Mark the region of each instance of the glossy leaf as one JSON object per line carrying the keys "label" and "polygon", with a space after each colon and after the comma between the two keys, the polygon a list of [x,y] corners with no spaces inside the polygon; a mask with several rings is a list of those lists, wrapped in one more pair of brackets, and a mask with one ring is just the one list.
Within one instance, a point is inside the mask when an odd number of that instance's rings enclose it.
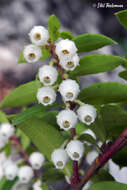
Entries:
{"label": "glossy leaf", "polygon": [[0,105],[0,108],[12,107],[16,107],[28,105],[33,103],[37,102],[36,95],[38,88],[41,87],[41,83],[38,81],[31,81],[33,82],[29,82],[25,84],[21,85],[20,86],[16,88],[6,96]]}
{"label": "glossy leaf", "polygon": [[60,33],[60,37],[64,39],[68,39],[72,40],[74,37],[70,32],[64,31]]}
{"label": "glossy leaf", "polygon": [[127,189],[127,185],[125,184],[123,184],[115,182],[111,182],[105,181],[107,182],[100,182],[92,185],[89,189],[90,190],[101,190],[105,189],[116,190],[120,190],[118,189],[122,190],[126,190]]}
{"label": "glossy leaf", "polygon": [[85,88],[80,92],[79,97],[83,102],[93,104],[100,104],[111,103],[122,102],[127,101],[127,85],[117,82],[102,82],[89,86],[86,88]]}
{"label": "glossy leaf", "polygon": [[[58,130],[53,127],[53,126],[46,123],[41,120],[41,119],[32,118],[25,121],[23,123],[19,124],[20,128],[31,140],[36,146],[39,150],[41,152],[47,157],[50,162],[51,160],[51,154],[54,150],[55,149],[61,147],[65,139],[59,132]],[[64,169],[62,171],[68,175],[70,176],[71,174],[71,169],[70,171],[71,166],[66,165]]]}
{"label": "glossy leaf", "polygon": [[126,30],[127,28],[127,10],[123,10],[121,11],[120,11],[116,13],[115,14],[117,18],[121,24]]}
{"label": "glossy leaf", "polygon": [[11,181],[7,180],[4,176],[0,181],[0,190],[11,190],[15,183],[16,183],[17,179],[17,178]]}
{"label": "glossy leaf", "polygon": [[51,55],[50,50],[45,47],[42,47],[42,55],[40,59],[41,61],[44,60],[48,59]]}
{"label": "glossy leaf", "polygon": [[116,42],[110,38],[105,36],[101,34],[82,34],[74,38],[73,39],[73,40],[75,43],[79,53],[82,52],[87,52],[101,48],[107,45],[116,44]]}
{"label": "glossy leaf", "polygon": [[27,63],[27,62],[24,58],[23,51],[23,49],[20,53],[18,61],[18,64]]}
{"label": "glossy leaf", "polygon": [[43,173],[43,179],[47,181],[57,181],[63,179],[64,177],[63,173],[58,170],[54,168],[50,168],[46,169]]}
{"label": "glossy leaf", "polygon": [[42,189],[45,190],[50,190],[47,184],[48,183],[42,182]]}
{"label": "glossy leaf", "polygon": [[127,62],[127,60],[118,56],[109,55],[99,54],[95,54],[91,55],[85,56],[80,59],[80,64],[72,73],[71,71],[71,76],[80,76],[89,74],[93,74],[102,72],[106,72],[114,69],[118,66],[122,64]]}
{"label": "glossy leaf", "polygon": [[59,35],[59,30],[61,25],[59,20],[58,19],[55,15],[51,15],[48,20],[48,30],[52,41],[54,42],[58,39]]}
{"label": "glossy leaf", "polygon": [[127,70],[120,72],[119,75],[120,77],[126,80],[127,80]]}
{"label": "glossy leaf", "polygon": [[2,111],[0,111],[0,123],[8,123],[8,120],[5,113]]}

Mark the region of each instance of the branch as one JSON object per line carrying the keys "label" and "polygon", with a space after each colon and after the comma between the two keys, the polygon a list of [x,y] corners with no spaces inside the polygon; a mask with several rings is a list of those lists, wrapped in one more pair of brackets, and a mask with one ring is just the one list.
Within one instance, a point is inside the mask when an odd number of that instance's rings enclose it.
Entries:
{"label": "branch", "polygon": [[85,174],[79,184],[75,186],[74,190],[80,190],[94,174],[96,174],[99,169],[103,167],[106,162],[114,155],[123,148],[127,145],[127,127],[122,133],[115,141],[112,145],[95,159],[95,160],[85,173]]}

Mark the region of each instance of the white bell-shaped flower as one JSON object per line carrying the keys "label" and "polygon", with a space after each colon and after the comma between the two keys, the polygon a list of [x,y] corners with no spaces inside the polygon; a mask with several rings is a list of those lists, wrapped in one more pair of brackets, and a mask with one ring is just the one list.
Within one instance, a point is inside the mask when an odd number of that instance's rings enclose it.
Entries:
{"label": "white bell-shaped flower", "polygon": [[95,121],[97,115],[96,108],[94,106],[87,104],[83,104],[85,105],[80,106],[78,110],[77,111],[78,116],[80,121],[88,125],[89,125]]}
{"label": "white bell-shaped flower", "polygon": [[29,183],[32,178],[33,178],[34,174],[34,173],[31,167],[29,166],[23,166],[19,169],[18,173],[19,181],[22,183]]}
{"label": "white bell-shaped flower", "polygon": [[12,180],[17,176],[18,172],[18,168],[16,164],[12,163],[8,164],[4,167],[4,174],[5,176],[8,180]]}
{"label": "white bell-shaped flower", "polygon": [[79,57],[76,53],[71,59],[66,59],[68,60],[64,59],[66,60],[61,59],[60,61],[60,65],[67,71],[73,71],[79,64]]}
{"label": "white bell-shaped flower", "polygon": [[62,96],[64,101],[66,102],[67,101],[74,101],[77,97],[79,93],[80,90],[79,87],[78,83],[74,80],[68,79],[64,80],[63,80],[59,87],[59,91],[61,95]]}
{"label": "white bell-shaped flower", "polygon": [[55,50],[57,55],[58,56],[60,60],[70,59],[74,56],[77,51],[77,50],[76,46],[74,42],[68,39],[64,39],[66,40],[62,40],[57,43],[56,46]]}
{"label": "white bell-shaped flower", "polygon": [[58,74],[57,70],[52,66],[48,65],[45,65],[40,68],[39,69],[39,74],[38,72],[39,79],[45,86],[49,86],[54,84],[56,82]]}
{"label": "white bell-shaped flower", "polygon": [[68,109],[60,111],[58,115],[57,116],[57,122],[61,129],[68,130],[75,127],[75,126],[77,122],[77,116],[74,111],[70,110],[71,109]]}
{"label": "white bell-shaped flower", "polygon": [[110,159],[108,163],[109,163],[109,173],[113,176],[116,181],[120,183],[127,184],[127,167],[122,167],[121,170],[119,165],[118,165]]}
{"label": "white bell-shaped flower", "polygon": [[25,47],[23,51],[23,53],[25,60],[29,63],[34,63],[38,61],[39,61],[40,57],[42,56],[42,52],[41,48],[31,44],[26,46]]}
{"label": "white bell-shaped flower", "polygon": [[32,187],[33,187],[33,190],[44,190],[42,188],[42,184],[40,180],[39,180],[35,182]]}
{"label": "white bell-shaped flower", "polygon": [[15,131],[14,127],[9,123],[2,123],[0,127],[0,136],[1,136],[3,140],[3,142],[5,138],[6,140],[10,138],[12,135],[13,137],[13,135]]}
{"label": "white bell-shaped flower", "polygon": [[71,159],[77,161],[81,159],[85,150],[84,146],[82,142],[78,140],[71,140],[67,145],[66,150],[68,154]]}
{"label": "white bell-shaped flower", "polygon": [[94,151],[89,152],[86,157],[86,160],[89,165],[93,164],[92,163],[98,156],[99,155],[97,151],[93,150]]}
{"label": "white bell-shaped flower", "polygon": [[31,42],[36,45],[39,46],[41,46],[47,44],[49,37],[49,33],[47,29],[45,27],[41,26],[34,26],[30,32],[29,34]]}
{"label": "white bell-shaped flower", "polygon": [[41,168],[45,160],[45,159],[44,155],[39,152],[34,152],[30,155],[29,160],[29,161],[33,169],[37,170]]}
{"label": "white bell-shaped flower", "polygon": [[51,159],[57,169],[63,169],[67,162],[68,162],[69,158],[65,150],[60,148],[58,149],[56,149],[52,152]]}
{"label": "white bell-shaped flower", "polygon": [[38,102],[46,106],[51,104],[55,102],[56,98],[56,95],[55,90],[51,87],[41,87],[43,88],[39,88],[37,94],[37,98]]}

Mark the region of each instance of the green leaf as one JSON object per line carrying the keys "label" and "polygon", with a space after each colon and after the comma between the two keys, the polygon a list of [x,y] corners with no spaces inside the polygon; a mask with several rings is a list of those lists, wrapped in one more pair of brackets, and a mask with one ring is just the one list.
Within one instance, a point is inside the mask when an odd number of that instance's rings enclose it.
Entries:
{"label": "green leaf", "polygon": [[87,134],[83,134],[77,139],[81,140],[79,141],[88,142],[96,146],[97,146],[97,142],[96,141],[91,135]]}
{"label": "green leaf", "polygon": [[40,59],[41,61],[44,60],[48,59],[51,55],[50,50],[50,49],[45,48],[47,47],[42,47],[42,55]]}
{"label": "green leaf", "polygon": [[58,39],[59,35],[59,30],[61,25],[59,20],[58,19],[55,15],[51,15],[48,20],[48,30],[52,41],[54,42]]}
{"label": "green leaf", "polygon": [[86,103],[95,104],[100,104],[111,103],[122,102],[127,101],[127,85],[117,82],[100,82],[93,85],[89,86],[81,91],[79,95],[79,99]]}
{"label": "green leaf", "polygon": [[121,106],[115,105],[106,105],[102,107],[100,111],[101,116],[103,121],[103,124],[107,132],[108,138],[113,137],[111,138],[115,138],[114,139],[120,135],[122,131],[126,128],[127,120],[127,111],[123,108]]}
{"label": "green leaf", "polygon": [[68,39],[71,40],[75,37],[69,32],[65,31],[61,32],[60,31],[60,36],[58,36],[64,39]]}
{"label": "green leaf", "polygon": [[0,123],[8,123],[9,122],[7,118],[5,113],[2,111],[0,111]]}
{"label": "green leaf", "polygon": [[44,171],[42,176],[45,181],[57,181],[63,179],[64,177],[63,173],[58,170],[54,168],[49,168]]}
{"label": "green leaf", "polygon": [[80,123],[77,123],[75,127],[76,131],[76,133],[79,137],[87,128],[88,130],[88,126],[83,123],[79,122]]}
{"label": "green leaf", "polygon": [[95,54],[91,55],[85,56],[80,59],[80,64],[72,73],[71,71],[71,76],[80,76],[89,74],[93,74],[102,72],[106,72],[114,69],[118,66],[122,64],[127,62],[127,60],[118,56],[109,55],[99,54]]}
{"label": "green leaf", "polygon": [[38,88],[42,87],[41,86],[41,83],[38,81],[31,81],[33,82],[29,82],[25,84],[21,85],[20,86],[16,88],[6,96],[0,105],[0,108],[15,107],[23,106],[31,104],[37,102],[36,95]]}
{"label": "green leaf", "polygon": [[0,190],[11,190],[15,183],[16,183],[17,179],[17,178],[11,181],[7,180],[4,176],[1,181],[0,179]]}
{"label": "green leaf", "polygon": [[28,148],[31,142],[27,135],[21,130],[18,128],[16,131],[16,135],[20,137],[20,141],[23,148],[25,150]]}
{"label": "green leaf", "polygon": [[120,72],[119,75],[120,77],[126,80],[127,80],[127,70]]}
{"label": "green leaf", "polygon": [[127,189],[127,185],[125,184],[123,184],[115,182],[110,182],[106,181],[104,182],[100,182],[92,185],[89,189],[90,190],[103,190],[107,189],[112,190],[126,190]]}
{"label": "green leaf", "polygon": [[[32,118],[25,121],[23,123],[19,124],[20,128],[31,140],[36,146],[39,150],[41,152],[47,157],[50,162],[51,160],[51,154],[54,150],[55,149],[61,147],[61,146],[64,142],[65,138],[60,134],[58,130],[51,125],[47,124],[47,123],[42,121],[41,119]],[[66,175],[71,176],[71,166],[67,164],[63,170],[62,170]]]}
{"label": "green leaf", "polygon": [[[24,111],[16,115],[16,116],[12,121],[13,125],[16,125],[26,120],[31,118],[32,117],[38,116],[39,114],[43,115],[41,114],[45,112],[43,111],[45,111],[51,107],[51,106],[36,105],[32,107],[31,107]],[[53,103],[52,107],[54,105]]]}
{"label": "green leaf", "polygon": [[126,147],[122,149],[113,156],[112,158],[115,163],[122,167],[126,167],[127,163],[126,161],[127,155],[127,147]]}
{"label": "green leaf", "polygon": [[121,24],[126,30],[127,28],[127,10],[123,10],[121,11],[120,11],[116,13],[115,14],[117,18]]}
{"label": "green leaf", "polygon": [[113,181],[113,177],[109,174],[109,172],[104,169],[100,169],[97,173],[97,174],[94,175],[91,180],[92,180],[92,182],[96,183],[102,181]]}
{"label": "green leaf", "polygon": [[4,149],[4,150],[6,157],[10,156],[12,149],[12,144],[9,142],[8,142],[3,149]]}
{"label": "green leaf", "polygon": [[18,61],[18,64],[27,63],[27,62],[24,57],[23,53],[23,49],[20,53]]}
{"label": "green leaf", "polygon": [[82,52],[87,52],[101,48],[107,45],[116,44],[116,42],[110,38],[105,36],[101,34],[82,34],[74,38],[73,39],[73,40],[75,43],[79,53]]}
{"label": "green leaf", "polygon": [[42,182],[42,190],[50,190],[47,184],[48,183]]}

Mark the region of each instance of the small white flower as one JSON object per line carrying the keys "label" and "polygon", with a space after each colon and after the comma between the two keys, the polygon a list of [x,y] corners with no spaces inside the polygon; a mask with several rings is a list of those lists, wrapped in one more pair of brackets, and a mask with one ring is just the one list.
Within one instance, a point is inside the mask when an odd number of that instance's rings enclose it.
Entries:
{"label": "small white flower", "polygon": [[45,27],[41,26],[34,26],[30,32],[29,34],[31,42],[36,45],[39,46],[41,46],[47,44],[49,37],[49,33],[47,29]]}
{"label": "small white flower", "polygon": [[84,147],[83,143],[81,141],[77,140],[71,140],[67,145],[66,150],[68,154],[71,159],[77,161],[81,159],[85,150]]}
{"label": "small white flower", "polygon": [[67,59],[70,59],[74,56],[77,51],[77,49],[74,42],[70,40],[66,39],[64,40],[62,40],[57,43],[56,46],[55,50],[57,55],[58,55],[59,59],[65,59],[63,60]]}
{"label": "small white flower", "polygon": [[42,190],[42,186],[41,188],[42,184],[40,180],[39,180],[35,182],[32,187],[33,187],[33,190]]}
{"label": "small white flower", "polygon": [[79,57],[76,53],[71,59],[66,60],[62,60],[61,58],[60,63],[60,64],[65,70],[70,71],[68,70],[73,71],[79,64]]}
{"label": "small white flower", "polygon": [[120,183],[127,184],[127,167],[122,167],[120,170],[120,166],[116,164],[110,159],[109,162],[109,173],[113,176],[116,181]]}
{"label": "small white flower", "polygon": [[89,152],[86,157],[86,160],[89,165],[91,165],[94,160],[98,157],[98,152],[94,150],[90,152]]}
{"label": "small white flower", "polygon": [[39,74],[38,72],[39,79],[45,86],[49,86],[54,84],[56,82],[58,74],[57,70],[53,67],[49,65],[45,65],[40,68],[39,69]]}
{"label": "small white flower", "polygon": [[57,169],[63,169],[66,164],[67,163],[69,158],[65,150],[60,148],[58,149],[56,149],[52,152],[51,159]]}
{"label": "small white flower", "polygon": [[8,180],[12,180],[17,176],[18,172],[18,168],[16,164],[12,163],[8,164],[7,164],[5,168],[4,166],[4,173],[6,177]]}
{"label": "small white flower", "polygon": [[23,166],[19,169],[18,174],[18,176],[21,183],[29,183],[32,178],[33,178],[34,174],[32,168],[29,166]]}
{"label": "small white flower", "polygon": [[31,154],[29,158],[29,161],[32,166],[33,169],[37,170],[41,168],[45,160],[44,156],[42,156],[44,155],[39,152],[35,152]]}
{"label": "small white flower", "polygon": [[25,60],[29,63],[33,63],[39,61],[39,60],[42,55],[42,53],[41,48],[31,44],[26,46],[25,47],[23,51],[23,53]]}
{"label": "small white flower", "polygon": [[97,115],[96,108],[93,106],[88,104],[84,104],[82,107],[81,105],[77,111],[78,115],[80,121],[88,125],[89,125],[95,121]]}
{"label": "small white flower", "polygon": [[3,123],[2,125],[1,123],[0,131],[0,135],[2,138],[4,142],[4,139],[6,139],[6,140],[10,138],[12,136],[13,136],[15,130],[13,126],[9,123]]}
{"label": "small white flower", "polygon": [[63,80],[59,87],[59,91],[62,96],[64,101],[66,102],[67,101],[74,101],[74,99],[76,99],[80,90],[79,87],[78,83],[74,80],[68,79],[64,80]]}
{"label": "small white flower", "polygon": [[60,127],[61,128],[65,130],[70,130],[68,129],[74,128],[77,122],[77,116],[74,111],[73,111],[69,109],[65,110],[60,111],[58,115],[57,116],[57,122]]}
{"label": "small white flower", "polygon": [[41,87],[43,88],[39,88],[37,94],[37,96],[38,102],[46,106],[52,104],[54,101],[55,103],[56,98],[56,94],[53,88],[51,87]]}
{"label": "small white flower", "polygon": [[[96,140],[96,136],[94,132],[90,129],[86,129],[85,132],[84,130],[82,134],[87,134],[91,136]],[[93,145],[89,142],[84,141],[86,142],[84,143],[90,146]]]}
{"label": "small white flower", "polygon": [[2,149],[6,144],[8,140],[8,139],[4,137],[0,134],[0,149]]}

